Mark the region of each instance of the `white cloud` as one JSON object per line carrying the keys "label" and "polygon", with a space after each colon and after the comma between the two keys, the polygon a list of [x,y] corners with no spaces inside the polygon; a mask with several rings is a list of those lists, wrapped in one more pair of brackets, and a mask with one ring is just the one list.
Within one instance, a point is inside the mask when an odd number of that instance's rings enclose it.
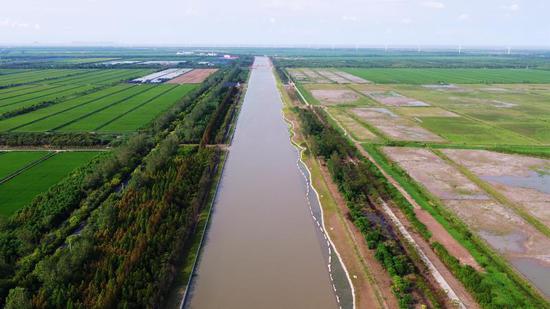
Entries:
{"label": "white cloud", "polygon": [[421,3],[422,6],[435,9],[441,9],[445,8],[445,4],[441,2],[435,1],[425,1]]}
{"label": "white cloud", "polygon": [[276,18],[272,17],[271,18],[270,16],[269,21],[271,24],[275,24],[276,22]]}
{"label": "white cloud", "polygon": [[414,21],[410,18],[404,18],[399,21],[403,24],[410,24]]}
{"label": "white cloud", "polygon": [[518,11],[520,8],[519,4],[513,3],[515,4],[503,5],[502,4],[501,9],[509,11]]}
{"label": "white cloud", "polygon": [[470,19],[470,15],[465,13],[461,14],[456,18],[460,21],[465,21],[469,19]]}

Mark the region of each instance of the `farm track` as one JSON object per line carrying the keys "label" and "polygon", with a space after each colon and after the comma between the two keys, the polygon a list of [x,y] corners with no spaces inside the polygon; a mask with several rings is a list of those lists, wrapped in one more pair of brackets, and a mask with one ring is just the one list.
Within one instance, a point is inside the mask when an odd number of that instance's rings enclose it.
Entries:
{"label": "farm track", "polygon": [[116,116],[110,120],[95,128],[94,131],[98,131],[104,127],[112,123],[126,115],[134,111],[163,96],[175,89],[177,88],[177,86],[169,89],[142,103],[134,107],[127,111]]}
{"label": "farm track", "polygon": [[90,112],[80,116],[67,122],[57,126],[47,131],[56,131],[66,126],[79,121],[87,117],[96,113],[104,110],[121,103],[130,99],[138,95],[148,91],[152,89],[153,88],[147,88],[142,91],[140,91],[125,98],[116,101],[112,103]]}
{"label": "farm track", "polygon": [[0,180],[0,185],[3,184],[19,175],[37,165],[41,163],[50,158],[56,154],[56,152],[49,152],[49,153],[42,157],[37,160],[33,161],[21,168],[7,176],[1,179]]}
{"label": "farm track", "polygon": [[114,95],[132,88],[137,86],[130,86],[132,87],[124,88],[122,89],[113,93],[109,93],[103,96],[89,100],[77,105],[68,108],[42,117],[29,122],[24,123],[14,127],[7,130],[9,132],[11,132],[18,129],[23,127],[46,119],[57,115],[76,108],[92,103],[98,100],[103,99],[112,95]]}
{"label": "farm track", "polygon": [[[420,256],[425,256],[427,260],[422,260],[428,268],[432,276],[443,290],[444,290],[449,298],[457,302],[461,308],[476,308],[477,304],[473,298],[459,281],[457,280],[433,251],[429,245],[424,245],[424,240],[416,233],[407,233],[413,237],[410,237],[411,243]],[[415,209],[422,209],[420,206],[393,177],[387,173],[369,153],[362,147],[360,143],[352,139],[354,145],[364,157],[377,167],[390,184],[396,188]],[[311,105],[304,97],[298,87],[293,83],[292,84],[295,90],[307,105]],[[409,232],[401,220],[405,220],[405,216],[401,219],[398,218],[394,223],[399,223],[399,229],[403,228],[403,230]],[[346,129],[341,126],[340,127],[348,138],[349,136]],[[429,216],[434,223],[438,224],[433,217]],[[425,262],[430,260],[431,267]],[[450,239],[455,240],[450,235]]]}

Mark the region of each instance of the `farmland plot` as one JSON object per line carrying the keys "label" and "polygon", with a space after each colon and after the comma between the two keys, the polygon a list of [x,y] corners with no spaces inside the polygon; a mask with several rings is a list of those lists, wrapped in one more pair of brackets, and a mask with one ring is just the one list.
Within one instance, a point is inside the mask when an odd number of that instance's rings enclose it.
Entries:
{"label": "farmland plot", "polygon": [[537,218],[546,225],[550,227],[550,160],[524,156],[500,153],[483,150],[471,150],[449,149],[442,151],[454,161],[466,167],[483,180],[489,183],[507,198],[519,205],[521,205],[532,215]]}
{"label": "farmland plot", "polygon": [[539,83],[541,84],[550,83],[550,71],[530,69],[461,69],[455,68],[451,69],[435,68],[426,69],[424,68],[371,68],[367,69],[359,68],[345,68],[341,70],[351,74],[376,83],[403,84],[476,84],[492,83],[495,84],[500,83],[504,84],[511,83]]}
{"label": "farmland plot", "polygon": [[369,130],[362,124],[346,113],[343,109],[339,108],[328,108],[327,110],[330,115],[335,118],[337,122],[347,130],[352,136],[356,140],[361,141],[359,142],[376,140],[379,138]]}
{"label": "farmland plot", "polygon": [[350,105],[350,104],[359,106],[362,105],[369,105],[369,99],[357,92],[343,85],[331,84],[308,84],[304,86],[307,92],[306,95],[310,94],[313,99],[312,104],[317,102],[323,105]]}
{"label": "farmland plot", "polygon": [[444,140],[440,137],[426,130],[414,122],[400,116],[384,108],[354,108],[351,111],[360,118],[375,127],[391,139],[406,141],[420,141],[443,142]]}
{"label": "farmland plot", "polygon": [[97,155],[97,153],[91,152],[65,152],[56,154],[0,185],[0,216],[8,216],[27,204],[37,195],[45,191],[51,186],[59,181],[73,170],[78,167],[87,162]]}
{"label": "farmland plot", "polygon": [[428,150],[417,148],[384,147],[384,151],[389,158],[397,163],[416,181],[424,187],[462,220],[475,232],[502,255],[527,278],[545,294],[550,297],[550,287],[548,280],[550,276],[550,240],[513,211],[499,203],[463,175],[456,169]]}
{"label": "farmland plot", "polygon": [[169,108],[180,100],[190,91],[196,87],[194,84],[188,84],[175,87],[160,96],[148,101],[127,113],[111,120],[98,129],[98,132],[128,132],[137,130],[149,123],[158,115]]}
{"label": "farmland plot", "polygon": [[516,85],[457,85],[461,90],[457,92],[455,87],[450,89],[410,85],[386,85],[364,86],[360,88],[353,86],[356,90],[365,91],[373,86],[376,91],[394,91],[409,97],[419,100],[461,116],[462,118],[450,119],[448,115],[441,115],[439,119],[435,118],[424,118],[418,116],[422,122],[422,126],[439,134],[453,142],[481,144],[527,144],[550,143],[550,107],[547,103],[550,99],[550,87],[546,85],[537,85],[520,84]]}
{"label": "farmland plot", "polygon": [[71,70],[46,69],[44,70],[39,70],[27,71],[20,73],[16,74],[0,75],[0,87],[12,85],[31,83],[41,81],[59,78],[62,77],[75,75],[82,74],[90,70],[83,70],[79,69]]}
{"label": "farmland plot", "polygon": [[99,110],[86,117],[81,118],[77,121],[69,123],[69,124],[58,129],[58,131],[69,132],[75,132],[94,131],[98,128],[102,127],[108,123],[113,121],[121,115],[128,113],[144,104],[146,104],[152,100],[163,95],[168,91],[174,88],[176,86],[157,86],[150,89],[135,96],[129,98],[117,104],[102,110]]}
{"label": "farmland plot", "polygon": [[61,113],[93,102],[97,100],[105,98],[114,94],[125,90],[132,85],[124,84],[122,85],[116,86],[105,89],[89,94],[63,101],[57,104],[33,111],[33,112],[16,116],[8,119],[0,120],[0,131],[9,131],[17,129],[48,118]]}
{"label": "farmland plot", "polygon": [[123,81],[132,79],[133,78],[151,72],[151,70],[135,69],[128,69],[124,70],[118,69],[110,69],[108,70],[103,70],[95,71],[77,76],[73,76],[54,80],[49,83],[54,84],[78,84],[76,83],[85,84],[89,83],[92,84],[105,85]]}
{"label": "farmland plot", "polygon": [[149,89],[151,86],[143,86],[136,86],[127,88],[114,94],[88,103],[79,105],[61,112],[55,114],[43,119],[17,129],[16,131],[36,132],[51,131],[61,128],[69,123],[85,117],[102,109],[104,109],[124,101],[129,98]]}
{"label": "farmland plot", "polygon": [[204,82],[208,77],[218,71],[218,69],[195,69],[193,70],[173,79],[170,80],[166,83],[173,84],[196,84]]}
{"label": "farmland plot", "polygon": [[3,182],[5,178],[22,169],[26,166],[33,162],[42,158],[48,153],[46,152],[34,151],[36,152],[8,152],[4,153],[0,152],[0,182]]}
{"label": "farmland plot", "polygon": [[34,98],[26,99],[21,100],[20,98],[25,96],[14,98],[17,100],[10,100],[12,99],[5,100],[0,103],[0,114],[23,108],[29,107],[35,105],[45,102],[57,101],[66,97],[71,97],[90,90],[97,87],[93,85],[73,85],[71,86],[65,86],[57,87],[53,89],[49,89],[45,91],[33,94]]}

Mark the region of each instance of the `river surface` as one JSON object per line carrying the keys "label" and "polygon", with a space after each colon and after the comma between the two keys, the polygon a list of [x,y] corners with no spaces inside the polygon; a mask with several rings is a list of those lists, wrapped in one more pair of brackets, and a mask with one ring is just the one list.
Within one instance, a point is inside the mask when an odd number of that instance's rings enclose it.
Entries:
{"label": "river surface", "polygon": [[328,269],[323,237],[319,237],[319,228],[313,219],[306,195],[306,183],[303,172],[297,164],[298,152],[290,142],[288,128],[281,115],[282,104],[269,59],[265,57],[256,57],[234,137],[224,170],[202,251],[185,306],[198,309],[211,308],[338,308]]}

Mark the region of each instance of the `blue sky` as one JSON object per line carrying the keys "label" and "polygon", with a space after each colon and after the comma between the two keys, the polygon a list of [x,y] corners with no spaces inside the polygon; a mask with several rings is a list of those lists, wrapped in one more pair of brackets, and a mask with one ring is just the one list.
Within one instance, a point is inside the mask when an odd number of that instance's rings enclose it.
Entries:
{"label": "blue sky", "polygon": [[321,44],[326,45],[453,45],[476,46],[550,46],[550,0],[426,0],[177,0],[16,0],[3,3],[0,10],[0,45],[37,43],[46,44],[67,44],[94,43],[130,45],[209,45],[213,44],[234,45],[242,44],[257,45]]}

